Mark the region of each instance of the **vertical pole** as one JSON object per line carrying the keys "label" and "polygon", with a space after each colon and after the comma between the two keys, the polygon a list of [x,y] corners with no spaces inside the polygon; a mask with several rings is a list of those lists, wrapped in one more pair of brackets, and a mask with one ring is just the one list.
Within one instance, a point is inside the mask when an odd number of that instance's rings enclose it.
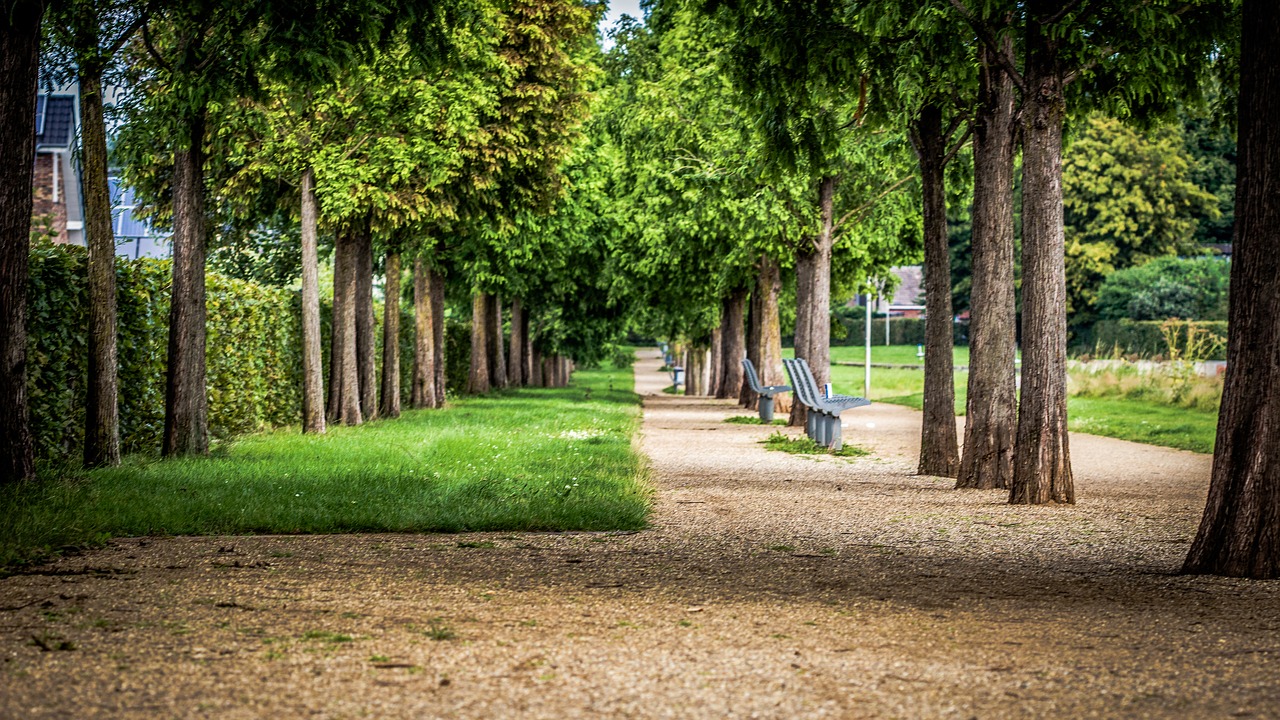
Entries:
{"label": "vertical pole", "polygon": [[885,345],[886,347],[890,345],[890,318],[891,304],[885,304]]}
{"label": "vertical pole", "polygon": [[869,399],[871,383],[871,323],[872,319],[871,300],[871,295],[867,292],[865,305],[866,309],[865,332],[865,351],[864,374],[864,397]]}

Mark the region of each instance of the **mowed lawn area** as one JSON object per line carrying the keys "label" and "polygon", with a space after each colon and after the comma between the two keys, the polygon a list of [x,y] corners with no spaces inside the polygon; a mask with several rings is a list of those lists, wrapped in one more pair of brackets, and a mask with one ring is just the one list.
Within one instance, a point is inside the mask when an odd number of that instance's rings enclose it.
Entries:
{"label": "mowed lawn area", "polygon": [[634,393],[631,369],[608,369],[577,371],[569,388],[512,390],[483,397],[452,399],[444,410],[407,410],[400,419],[370,422],[360,428],[332,427],[324,436],[302,436],[296,427],[248,437],[218,446],[209,458],[173,460],[127,458],[124,467],[47,478],[33,485],[0,489],[0,568],[63,548],[97,543],[116,535],[473,531],[616,530],[645,528],[652,499],[645,463],[631,442],[640,422],[639,397]]}
{"label": "mowed lawn area", "polygon": [[[1068,398],[1069,428],[1074,431],[1205,453],[1212,452],[1217,424],[1217,412],[1201,409],[1176,407],[1152,401],[1117,397],[1073,397]],[[873,401],[898,404],[920,409],[923,401],[923,369],[873,368],[870,397]],[[834,391],[844,394],[863,395],[864,367],[833,364],[831,369]],[[916,346],[873,346],[873,363],[912,364],[919,361]],[[832,347],[832,361],[862,363],[864,355],[863,347]],[[956,414],[965,414],[968,372],[956,371]],[[956,366],[968,364],[968,347],[956,347],[954,359]],[[792,349],[785,349],[784,356],[792,357]]]}

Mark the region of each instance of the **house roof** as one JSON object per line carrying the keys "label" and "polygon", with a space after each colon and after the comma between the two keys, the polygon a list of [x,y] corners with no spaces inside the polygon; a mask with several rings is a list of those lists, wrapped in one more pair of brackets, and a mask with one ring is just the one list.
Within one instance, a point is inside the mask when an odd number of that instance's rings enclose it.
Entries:
{"label": "house roof", "polygon": [[918,265],[891,268],[891,272],[898,277],[899,282],[896,288],[891,302],[893,306],[918,306],[923,307],[923,267]]}
{"label": "house roof", "polygon": [[75,137],[75,95],[42,95],[37,98],[36,149],[66,149],[71,147]]}

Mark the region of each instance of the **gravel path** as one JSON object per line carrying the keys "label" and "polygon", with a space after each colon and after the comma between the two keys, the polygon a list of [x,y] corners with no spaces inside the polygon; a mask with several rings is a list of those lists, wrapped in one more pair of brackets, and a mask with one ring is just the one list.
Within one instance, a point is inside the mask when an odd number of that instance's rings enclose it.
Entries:
{"label": "gravel path", "polygon": [[398,535],[131,539],[0,581],[0,718],[70,717],[353,718],[826,717],[1275,717],[1280,714],[1280,583],[1175,576],[1199,517],[1208,479],[1209,457],[1084,435],[1071,437],[1080,504],[1070,508],[1009,507],[1000,492],[953,492],[950,481],[913,476],[920,414],[881,404],[849,413],[844,438],[873,452],[866,458],[809,458],[766,451],[758,443],[771,430],[722,422],[740,411],[729,402],[663,395],[656,354],[646,352],[637,366],[637,390],[646,395],[643,442],[658,490],[652,531],[630,534]]}

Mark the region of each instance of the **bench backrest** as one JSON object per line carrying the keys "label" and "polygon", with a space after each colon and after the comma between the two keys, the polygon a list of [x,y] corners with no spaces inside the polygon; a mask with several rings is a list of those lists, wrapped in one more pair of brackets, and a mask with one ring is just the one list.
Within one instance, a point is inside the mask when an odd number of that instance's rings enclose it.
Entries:
{"label": "bench backrest", "polygon": [[812,392],[811,387],[805,382],[804,373],[797,359],[784,359],[783,363],[792,381],[792,385],[795,392],[801,403],[811,408],[816,407],[816,398]]}
{"label": "bench backrest", "polygon": [[760,381],[755,368],[749,358],[743,358],[742,362],[750,388],[757,394],[763,394],[764,389]]}
{"label": "bench backrest", "polygon": [[824,395],[819,388],[808,364],[806,360],[798,357],[795,361],[801,377],[801,382],[805,383],[808,392],[811,397],[814,406],[824,399]]}

